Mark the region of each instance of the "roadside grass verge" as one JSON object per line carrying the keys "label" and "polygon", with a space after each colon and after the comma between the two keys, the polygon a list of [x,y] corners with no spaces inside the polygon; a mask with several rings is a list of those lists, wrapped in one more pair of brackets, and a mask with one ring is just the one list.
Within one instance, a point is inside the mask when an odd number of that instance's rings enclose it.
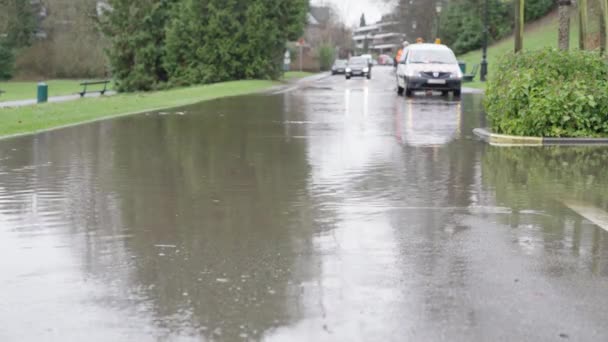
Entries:
{"label": "roadside grass verge", "polygon": [[[0,82],[0,89],[6,92],[0,96],[0,101],[4,102],[9,101],[35,99],[37,94],[37,82],[7,81],[9,82]],[[49,93],[49,97],[68,95],[72,95],[83,90],[80,84],[84,80],[50,80],[44,82],[48,85]],[[94,90],[98,89],[101,90],[103,86],[91,86],[90,89]],[[112,85],[110,82],[107,89],[112,90]]]}
{"label": "roadside grass verge", "polygon": [[[10,81],[6,82],[0,82],[0,89],[6,92],[0,95],[0,102],[35,99],[37,95],[37,86],[38,82],[32,81]],[[53,80],[43,81],[48,85],[49,93],[49,97],[72,95],[82,91],[82,86],[79,85],[85,80]],[[291,81],[310,76],[316,73],[307,72],[291,71],[285,73],[282,79],[284,81]],[[103,89],[103,85],[98,85],[94,86],[90,86],[89,89],[94,91]],[[113,83],[108,84],[108,90],[113,90]]]}
{"label": "roadside grass verge", "polygon": [[237,81],[169,90],[156,92],[119,94],[111,97],[87,98],[74,101],[59,103],[48,103],[40,105],[0,109],[0,137],[38,132],[60,127],[131,114],[177,107],[223,97],[243,95],[260,91],[267,89],[280,83],[270,81]]}

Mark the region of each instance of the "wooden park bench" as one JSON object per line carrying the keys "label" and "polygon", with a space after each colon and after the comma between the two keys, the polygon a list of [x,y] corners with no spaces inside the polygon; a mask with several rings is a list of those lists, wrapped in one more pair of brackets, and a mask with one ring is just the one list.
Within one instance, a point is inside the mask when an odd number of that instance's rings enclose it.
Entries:
{"label": "wooden park bench", "polygon": [[472,73],[464,74],[463,77],[463,81],[466,82],[472,82],[476,76],[480,65],[479,64],[475,64],[473,68],[471,72]]}
{"label": "wooden park bench", "polygon": [[[110,80],[103,80],[99,81],[85,81],[80,84],[80,85],[84,87],[82,92],[77,93],[82,97],[83,97],[88,93],[93,93],[98,92],[102,95],[104,95],[107,91],[107,86],[110,82]],[[101,90],[91,91],[87,91],[88,86],[98,85],[102,85],[103,83],[103,89]]]}

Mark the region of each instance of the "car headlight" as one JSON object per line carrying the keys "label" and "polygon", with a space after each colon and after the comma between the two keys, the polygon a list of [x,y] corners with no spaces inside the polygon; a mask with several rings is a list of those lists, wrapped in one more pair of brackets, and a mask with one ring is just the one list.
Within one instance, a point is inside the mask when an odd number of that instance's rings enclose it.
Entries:
{"label": "car headlight", "polygon": [[418,73],[414,71],[407,71],[405,74],[406,77],[414,77],[419,76],[419,73]]}
{"label": "car headlight", "polygon": [[452,73],[450,77],[453,79],[462,79],[463,75],[461,71],[456,72],[458,73]]}
{"label": "car headlight", "polygon": [[369,67],[368,69],[367,67],[363,69],[364,74],[365,73],[369,72]]}
{"label": "car headlight", "polygon": [[345,71],[349,73],[351,72],[351,69],[347,67]]}

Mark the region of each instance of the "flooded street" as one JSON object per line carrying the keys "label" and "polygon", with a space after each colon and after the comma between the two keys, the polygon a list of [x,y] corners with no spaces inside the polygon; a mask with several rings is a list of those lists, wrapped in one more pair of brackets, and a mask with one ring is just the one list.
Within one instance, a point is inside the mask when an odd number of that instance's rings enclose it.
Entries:
{"label": "flooded street", "polygon": [[224,99],[170,111],[125,117],[0,142],[0,341],[542,341],[607,341],[608,333],[608,218],[608,147],[501,148],[488,146],[474,138],[472,129],[485,126],[481,95],[464,94],[461,101],[434,96],[397,97],[392,68],[376,67],[372,81],[337,76],[311,82],[289,92]]}

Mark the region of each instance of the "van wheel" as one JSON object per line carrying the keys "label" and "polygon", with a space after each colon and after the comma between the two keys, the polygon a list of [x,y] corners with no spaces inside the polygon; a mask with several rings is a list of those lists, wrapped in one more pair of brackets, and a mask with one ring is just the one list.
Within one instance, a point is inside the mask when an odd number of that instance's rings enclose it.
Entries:
{"label": "van wheel", "polygon": [[453,95],[456,97],[460,97],[461,95],[461,89],[454,89],[453,91]]}
{"label": "van wheel", "polygon": [[406,97],[412,97],[413,93],[411,89],[408,86],[407,82],[406,80],[405,85],[404,92]]}
{"label": "van wheel", "polygon": [[397,94],[400,96],[403,96],[404,92],[404,88],[399,86],[398,86],[397,90]]}

